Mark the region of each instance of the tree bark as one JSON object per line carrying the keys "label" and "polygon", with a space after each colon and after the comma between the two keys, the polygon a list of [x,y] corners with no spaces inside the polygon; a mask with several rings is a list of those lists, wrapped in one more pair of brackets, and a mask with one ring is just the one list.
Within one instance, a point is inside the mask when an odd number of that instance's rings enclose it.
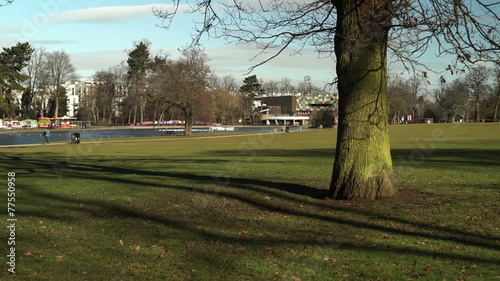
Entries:
{"label": "tree bark", "polygon": [[56,88],[55,96],[54,100],[55,104],[54,116],[52,116],[58,118],[59,106],[59,100],[60,98],[59,93],[60,93],[59,89],[59,85],[57,85]]}
{"label": "tree bark", "polygon": [[192,125],[194,120],[193,119],[193,114],[191,109],[189,108],[185,108],[183,109],[185,116],[185,130],[184,135],[187,136],[191,136],[192,134]]}
{"label": "tree bark", "polygon": [[496,104],[494,108],[494,111],[493,122],[495,122],[499,119],[497,119],[497,115],[500,103],[500,86],[499,84],[497,91],[497,99]]}
{"label": "tree bark", "polygon": [[383,0],[360,1],[346,0],[337,4],[338,14],[338,21],[335,39],[335,51],[337,58],[337,68],[339,96],[339,121],[336,153],[331,184],[328,196],[334,199],[354,200],[359,199],[374,199],[393,196],[397,191],[394,184],[388,127],[389,116],[387,96],[387,45],[390,17],[384,8],[387,2]]}
{"label": "tree bark", "polygon": [[475,121],[477,122],[481,122],[480,113],[480,102],[478,98],[475,102],[475,112],[476,116]]}

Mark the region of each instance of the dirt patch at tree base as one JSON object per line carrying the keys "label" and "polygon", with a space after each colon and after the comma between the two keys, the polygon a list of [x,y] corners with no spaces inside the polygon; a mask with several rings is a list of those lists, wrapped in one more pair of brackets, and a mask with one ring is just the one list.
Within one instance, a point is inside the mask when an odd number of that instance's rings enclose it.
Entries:
{"label": "dirt patch at tree base", "polygon": [[392,197],[381,198],[376,200],[357,200],[353,201],[347,200],[333,200],[330,202],[335,202],[335,205],[346,206],[356,206],[354,205],[363,206],[369,206],[376,203],[386,207],[390,209],[396,209],[403,205],[406,209],[410,205],[416,205],[427,204],[422,202],[425,199],[435,197],[436,195],[431,193],[425,192],[420,191],[415,189],[401,189]]}

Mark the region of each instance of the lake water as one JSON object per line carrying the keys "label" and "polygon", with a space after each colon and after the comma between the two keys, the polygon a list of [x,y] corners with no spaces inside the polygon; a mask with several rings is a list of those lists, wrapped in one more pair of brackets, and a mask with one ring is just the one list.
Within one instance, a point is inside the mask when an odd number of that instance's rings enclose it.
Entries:
{"label": "lake water", "polygon": [[[97,129],[63,130],[51,131],[50,142],[66,141],[70,142],[72,133],[80,133],[81,140],[90,139],[122,138],[139,137],[152,137],[156,136],[160,137],[164,137],[168,134],[183,134],[183,127],[173,128],[139,128]],[[42,132],[31,132],[28,130],[0,130],[0,146],[23,144],[41,144],[43,141]],[[259,132],[272,131],[276,129],[279,131],[282,128],[273,126],[257,127],[247,126],[249,127],[213,127],[211,131],[214,132]],[[193,128],[193,133],[209,133],[209,128]],[[291,127],[290,130],[295,130],[296,128]]]}

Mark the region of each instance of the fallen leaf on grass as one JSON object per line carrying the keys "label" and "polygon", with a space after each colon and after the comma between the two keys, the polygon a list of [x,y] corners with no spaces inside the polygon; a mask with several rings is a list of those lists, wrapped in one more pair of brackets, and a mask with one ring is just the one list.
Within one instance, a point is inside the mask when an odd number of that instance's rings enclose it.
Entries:
{"label": "fallen leaf on grass", "polygon": [[424,269],[427,271],[431,271],[436,269],[436,267],[432,266],[428,266]]}

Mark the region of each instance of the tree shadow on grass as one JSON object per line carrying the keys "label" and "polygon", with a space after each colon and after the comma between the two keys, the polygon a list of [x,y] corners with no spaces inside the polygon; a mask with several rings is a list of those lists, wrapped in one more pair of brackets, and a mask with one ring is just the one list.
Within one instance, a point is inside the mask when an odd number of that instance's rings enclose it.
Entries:
{"label": "tree shadow on grass", "polygon": [[[29,189],[30,195],[41,199],[49,200],[55,203],[51,209],[59,208],[58,203],[65,206],[66,211],[83,211],[78,206],[86,205],[85,212],[97,218],[129,218],[156,223],[190,233],[208,240],[232,244],[243,244],[249,246],[305,245],[327,247],[358,251],[390,252],[400,254],[408,254],[438,258],[497,264],[500,260],[470,256],[466,254],[449,253],[443,252],[438,253],[432,250],[418,249],[414,247],[383,244],[379,245],[371,243],[367,244],[357,241],[337,243],[311,239],[309,240],[288,238],[254,237],[245,237],[232,234],[217,233],[213,231],[200,228],[194,223],[188,220],[173,218],[124,206],[118,203],[99,199],[89,200],[70,198],[43,191],[39,189]],[[477,239],[484,240],[485,237],[474,237],[475,234],[463,232],[458,235],[469,237],[464,238],[443,236],[436,234],[428,234],[427,230],[417,231],[410,231],[399,229],[395,227],[379,226],[369,223],[325,215],[315,214],[273,205],[262,201],[228,192],[218,192],[214,195],[236,200],[271,212],[277,212],[289,216],[297,216],[332,223],[333,231],[337,225],[367,229],[389,233],[414,237],[443,240],[452,240],[458,243],[494,249],[498,249],[493,241],[486,243],[474,241]],[[281,229],[276,226],[268,226],[268,230],[283,233],[289,233],[292,238],[294,233],[304,231],[304,229],[287,228]],[[201,189],[162,185],[161,188],[168,188],[177,189],[191,193],[206,194],[206,191]],[[22,216],[39,216],[44,217],[48,215],[54,219],[53,215],[42,213],[33,213],[25,212]],[[341,207],[335,207],[338,211],[351,212],[357,212],[357,210]],[[389,219],[385,216],[379,216],[370,212],[370,216],[382,219]],[[227,221],[228,226],[234,218],[228,216],[222,219]],[[428,229],[431,225],[421,226],[417,224],[416,226]],[[397,222],[397,218],[392,218]],[[309,231],[314,232],[314,228]]]}
{"label": "tree shadow on grass", "polygon": [[227,150],[209,151],[204,154],[211,156],[234,157],[239,157],[249,155],[254,156],[258,155],[260,157],[292,157],[315,158],[324,158],[333,161],[332,157],[336,154],[334,149],[323,149],[325,148],[308,149],[256,149],[243,147],[238,150]]}
{"label": "tree shadow on grass", "polygon": [[424,147],[420,149],[395,149],[391,150],[392,157],[395,161],[396,165],[400,165],[410,167],[417,167],[421,166],[434,167],[438,167],[444,169],[458,169],[462,166],[465,165],[481,167],[486,166],[500,166],[500,149],[496,150],[488,149],[432,149],[432,147],[426,148]]}
{"label": "tree shadow on grass", "polygon": [[[402,160],[409,165],[420,165],[434,161],[443,163],[456,164],[460,165],[466,163],[479,166],[500,165],[500,149],[436,149],[431,146],[427,147],[423,146],[422,148],[410,149],[391,149],[391,155],[394,160]],[[319,148],[315,149],[258,149],[260,150],[242,148],[238,150],[230,150],[210,151],[205,153],[205,155],[227,157],[239,157],[247,155],[263,157],[299,157],[319,159],[327,159],[333,163],[333,158],[336,150]]]}
{"label": "tree shadow on grass", "polygon": [[[91,173],[92,180],[96,181],[152,188],[173,189],[190,194],[199,194],[235,200],[266,211],[331,223],[333,228],[339,225],[401,235],[407,237],[416,237],[446,241],[495,250],[500,249],[497,243],[499,237],[491,237],[454,228],[435,225],[431,222],[427,223],[412,221],[403,218],[349,206],[342,202],[323,200],[326,191],[305,185],[240,177],[229,177],[223,178],[186,172],[153,171],[117,166],[110,166],[110,163],[96,161],[88,163],[67,163],[55,162],[61,160],[48,154],[34,160],[18,156],[9,156],[19,167],[28,167],[34,171],[44,171],[54,163],[60,163],[68,173],[64,173],[65,180],[78,179],[87,179]],[[295,240],[272,238],[248,238],[221,234],[199,229],[188,221],[172,219],[146,211],[125,207],[121,204],[108,201],[104,199],[87,200],[71,198],[36,188],[29,188],[25,190],[32,196],[51,200],[55,205],[67,210],[82,211],[75,206],[83,204],[95,207],[86,210],[96,216],[121,216],[145,220],[166,225],[210,239],[229,243],[258,244],[262,245],[277,244],[296,244],[317,245],[318,241]],[[424,256],[448,258],[467,261],[493,263],[498,263],[499,259],[492,259],[469,256],[465,254],[443,253],[406,246],[369,245],[364,243],[344,243],[338,247],[352,249],[399,253],[403,252]],[[297,208],[297,203],[319,205],[325,209],[362,216],[378,220],[390,221],[392,223],[380,225],[365,221],[323,212],[318,213]],[[277,204],[273,201],[265,200],[265,196],[282,199],[283,204]],[[48,213],[28,213],[24,215],[43,216],[54,216]],[[175,179],[183,185],[175,184],[168,179]],[[292,229],[285,229],[291,233],[302,230]],[[157,178],[162,181],[150,181],[149,178]],[[137,159],[123,159],[123,161],[137,161]],[[174,165],[176,160],[164,162]],[[132,174],[137,174],[135,178],[128,177]],[[196,159],[183,159],[189,162]],[[226,217],[229,222],[234,218]]]}

